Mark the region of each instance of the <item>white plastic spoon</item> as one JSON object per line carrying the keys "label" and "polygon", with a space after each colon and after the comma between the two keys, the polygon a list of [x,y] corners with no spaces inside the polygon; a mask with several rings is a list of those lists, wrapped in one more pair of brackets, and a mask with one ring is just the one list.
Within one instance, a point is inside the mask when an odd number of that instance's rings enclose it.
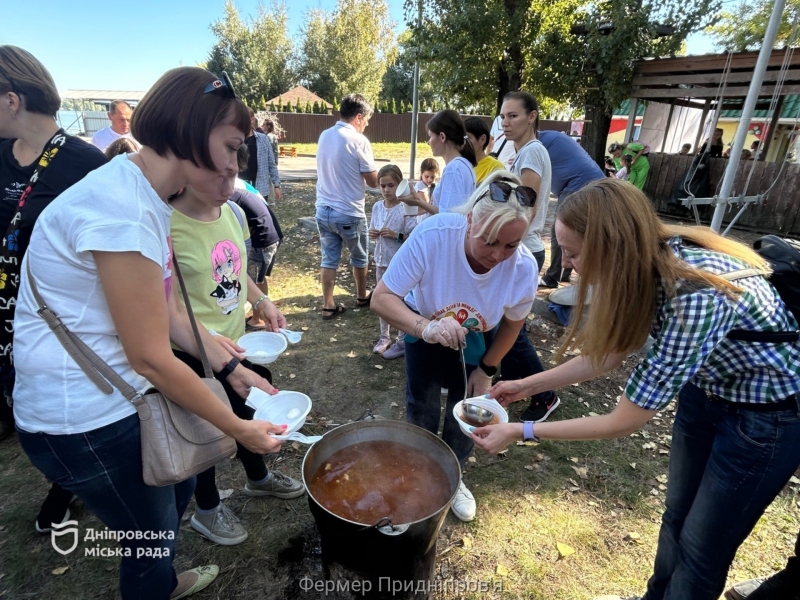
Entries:
{"label": "white plastic spoon", "polygon": [[295,344],[301,341],[303,333],[301,332],[292,331],[287,329],[282,328],[278,331],[286,337],[289,343]]}
{"label": "white plastic spoon", "polygon": [[274,435],[273,437],[280,440],[287,441],[297,441],[301,443],[310,445],[315,443],[319,441],[324,436],[307,436],[298,432],[294,432],[287,435]]}

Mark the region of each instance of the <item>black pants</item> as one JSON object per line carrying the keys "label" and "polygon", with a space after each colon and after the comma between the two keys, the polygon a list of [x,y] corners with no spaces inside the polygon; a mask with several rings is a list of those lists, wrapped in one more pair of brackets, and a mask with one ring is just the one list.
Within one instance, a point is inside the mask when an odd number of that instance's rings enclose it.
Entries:
{"label": "black pants", "polygon": [[554,224],[551,230],[551,251],[549,267],[542,278],[545,284],[551,286],[556,286],[561,281],[565,282],[570,280],[572,269],[562,269],[562,254],[561,249],[557,242]]}
{"label": "black pants", "polygon": [[[197,475],[197,484],[195,490],[195,499],[198,507],[203,510],[211,510],[219,505],[220,499],[215,479],[215,467],[212,467]],[[263,456],[252,452],[237,442],[237,456],[241,461],[248,478],[255,481],[263,480],[269,474]],[[242,419],[251,420],[255,411],[245,404],[246,398],[243,398],[236,393],[226,380],[220,379],[231,405],[233,412]],[[200,360],[182,351],[174,350],[174,354],[200,376],[204,376],[202,364]],[[267,368],[253,365],[246,360],[241,363],[271,382],[272,378],[271,373]]]}

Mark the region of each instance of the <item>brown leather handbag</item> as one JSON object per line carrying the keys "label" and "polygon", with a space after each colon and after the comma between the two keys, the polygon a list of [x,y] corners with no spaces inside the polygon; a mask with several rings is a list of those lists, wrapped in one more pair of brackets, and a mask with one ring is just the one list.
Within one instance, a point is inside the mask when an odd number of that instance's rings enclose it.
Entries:
{"label": "brown leather handbag", "polygon": [[[47,307],[32,276],[28,261],[27,274],[34,297],[39,307],[37,312],[47,323],[67,352],[95,385],[106,395],[112,394],[114,386],[135,406],[139,417],[144,483],[153,486],[171,485],[185,480],[230,457],[237,450],[235,441],[209,422],[172,401],[153,388],[143,394],[138,392],[124,380],[76,335],[68,329],[54,312]],[[214,378],[198,329],[178,263],[173,254],[173,264],[189,316],[205,374],[201,380],[230,410],[230,403],[221,383]]]}

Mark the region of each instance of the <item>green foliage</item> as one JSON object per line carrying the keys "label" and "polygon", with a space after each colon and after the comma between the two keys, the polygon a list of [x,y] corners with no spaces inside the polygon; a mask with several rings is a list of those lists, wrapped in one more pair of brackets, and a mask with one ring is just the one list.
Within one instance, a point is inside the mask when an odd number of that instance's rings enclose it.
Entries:
{"label": "green foliage", "polygon": [[277,111],[278,112],[285,112],[284,107],[283,101],[282,100],[282,96],[279,96],[278,100]]}
{"label": "green foliage", "polygon": [[335,96],[331,101],[333,111],[338,111],[340,105]]}
{"label": "green foliage", "polygon": [[[771,0],[751,0],[747,2],[743,2],[730,11],[721,11],[719,23],[709,28],[709,32],[715,40],[715,44],[719,49],[736,51],[755,50],[760,49],[774,4]],[[777,35],[775,47],[780,48],[785,47],[790,37],[795,16],[800,9],[800,0],[787,0]]]}
{"label": "green foliage", "polygon": [[270,102],[268,108],[270,113],[274,113],[277,112],[276,106],[275,106],[274,102]]}
{"label": "green foliage", "polygon": [[395,59],[397,51],[394,31],[395,23],[390,19],[387,0],[338,0],[335,8],[331,13],[321,9],[308,10],[301,34],[303,40],[298,59],[300,77],[307,87],[326,100],[357,92],[362,94],[371,102],[377,101],[381,88],[381,80],[387,68]]}
{"label": "green foliage", "polygon": [[294,107],[294,112],[296,113],[300,113],[304,112],[301,103],[299,96],[296,100]]}
{"label": "green foliage", "polygon": [[[381,98],[385,100],[393,98],[405,101],[410,106],[413,100],[413,86],[414,66],[417,54],[417,44],[410,29],[406,29],[398,37],[398,54],[396,59],[388,68],[382,79],[382,85]],[[428,63],[424,60],[421,65],[419,92],[420,106],[424,103],[429,104],[433,99],[436,93],[435,87],[428,73]]]}
{"label": "green foliage", "polygon": [[260,6],[256,18],[242,19],[232,1],[227,0],[224,10],[224,17],[210,25],[216,41],[209,53],[207,69],[218,74],[225,70],[229,75],[239,96],[248,98],[273,97],[294,85],[296,77],[291,67],[291,59],[294,48],[287,31],[288,19],[285,5],[276,0],[267,8]]}
{"label": "green foliage", "polygon": [[315,100],[312,106],[312,111],[314,114],[318,114],[320,113],[320,109],[319,102]]}
{"label": "green foliage", "polygon": [[310,100],[307,100],[306,103],[305,107],[304,112],[308,114],[312,114],[313,113],[312,106]]}
{"label": "green foliage", "polygon": [[[523,89],[561,105],[567,113],[570,107],[587,107],[588,135],[584,137],[585,146],[596,159],[602,157],[600,144],[604,144],[613,109],[630,96],[632,77],[632,62],[643,57],[671,55],[677,52],[688,35],[713,23],[722,0],[663,0],[657,3],[644,3],[640,0],[606,0],[602,3],[583,0],[554,0],[544,3],[520,0],[427,0],[421,28],[413,28],[415,39],[420,42],[423,62],[440,98],[453,105],[474,107],[477,111],[492,114],[499,110],[503,96],[509,91]],[[676,34],[657,39],[654,28],[658,23],[673,25]],[[582,21],[588,33],[584,36],[571,35],[570,26]],[[406,12],[415,21],[417,3],[406,0]],[[597,27],[607,22],[614,27],[604,36]],[[585,144],[588,138],[595,144],[591,149]]]}
{"label": "green foliage", "polygon": [[268,108],[267,107],[266,101],[264,95],[261,95],[258,105],[258,110],[264,111]]}

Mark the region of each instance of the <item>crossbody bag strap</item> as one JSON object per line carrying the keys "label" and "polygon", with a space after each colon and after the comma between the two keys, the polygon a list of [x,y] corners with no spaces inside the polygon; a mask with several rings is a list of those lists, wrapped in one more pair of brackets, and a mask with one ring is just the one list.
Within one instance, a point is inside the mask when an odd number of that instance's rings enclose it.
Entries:
{"label": "crossbody bag strap", "polygon": [[113,392],[112,385],[118,389],[131,403],[139,394],[73,332],[69,331],[62,321],[46,304],[40,294],[31,272],[29,260],[25,262],[30,287],[38,306],[37,312],[45,321],[70,356],[87,376],[104,394],[109,395]]}
{"label": "crossbody bag strap", "polygon": [[179,284],[187,311],[191,324],[204,372],[206,378],[211,379],[214,377],[199,331],[185,284],[180,269],[177,258],[173,250],[173,258],[172,263],[178,278]]}

